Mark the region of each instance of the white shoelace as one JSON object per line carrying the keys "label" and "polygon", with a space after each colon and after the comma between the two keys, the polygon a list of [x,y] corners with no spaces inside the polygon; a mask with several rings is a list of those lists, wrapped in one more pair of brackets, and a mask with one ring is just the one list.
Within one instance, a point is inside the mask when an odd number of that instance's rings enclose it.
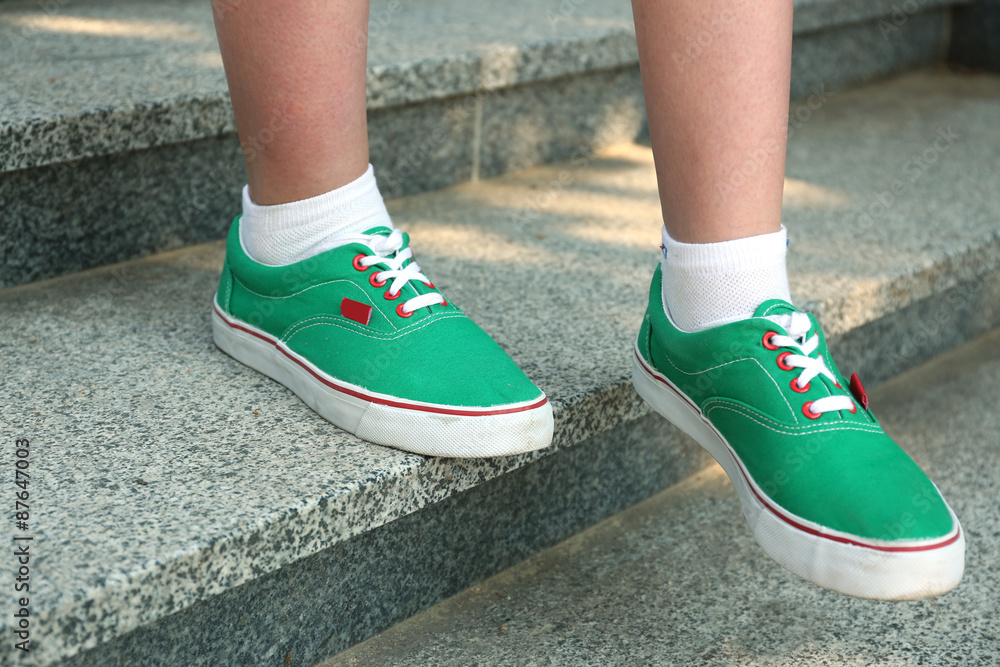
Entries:
{"label": "white shoelace", "polygon": [[[387,237],[374,235],[360,237],[360,242],[368,246],[374,253],[359,260],[360,264],[366,267],[382,264],[389,268],[375,274],[374,279],[378,282],[392,280],[388,291],[390,296],[395,297],[411,281],[415,280],[433,287],[431,281],[421,271],[417,263],[413,260],[403,268],[403,264],[412,258],[413,254],[410,246],[400,252],[403,243],[402,232],[398,229],[394,229]],[[444,297],[440,292],[429,292],[406,300],[401,307],[402,313],[409,314],[420,308],[446,303]]]}
{"label": "white shoelace", "polygon": [[[822,355],[810,356],[819,346],[819,337],[818,333],[805,340],[811,326],[811,321],[806,313],[794,312],[785,314],[764,317],[782,327],[789,335],[785,336],[778,334],[771,336],[770,341],[771,345],[798,349],[802,354],[790,354],[784,358],[783,363],[788,366],[803,369],[795,381],[799,389],[803,389],[815,378],[821,375],[827,377],[834,383],[838,383],[837,378],[827,366]],[[842,410],[855,411],[855,403],[850,397],[843,395],[825,397],[811,402],[808,409],[815,415]]]}

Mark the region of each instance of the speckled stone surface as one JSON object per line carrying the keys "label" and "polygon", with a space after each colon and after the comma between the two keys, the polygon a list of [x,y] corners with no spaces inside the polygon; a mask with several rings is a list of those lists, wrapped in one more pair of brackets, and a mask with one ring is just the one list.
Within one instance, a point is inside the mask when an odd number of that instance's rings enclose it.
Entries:
{"label": "speckled stone surface", "polygon": [[976,0],[960,0],[956,2],[932,2],[901,3],[894,0],[880,0],[873,2],[866,0],[795,0],[794,31],[798,34],[804,34],[834,25],[859,23],[875,19],[883,21],[885,30],[889,34],[893,34],[892,26],[902,28],[909,19],[920,12],[945,6],[957,6],[970,4]]}
{"label": "speckled stone surface", "polygon": [[975,276],[933,296],[907,306],[896,312],[842,334],[831,337],[830,343],[835,352],[840,369],[858,370],[867,382],[882,381],[948,350],[958,342],[969,340],[1000,325],[1000,276],[994,260],[987,262],[974,258],[967,263],[977,272]]}
{"label": "speckled stone surface", "polygon": [[884,22],[872,21],[844,26],[837,30],[817,32],[799,36],[793,41],[791,95],[793,101],[807,98],[819,91],[839,91],[896,73],[930,65],[944,59],[948,49],[950,22],[950,9],[936,9],[908,16],[899,28],[887,29]]}
{"label": "speckled stone surface", "polygon": [[[0,70],[0,206],[6,223],[0,231],[0,286],[10,286],[218,238],[218,229],[236,212],[242,171],[208,3],[192,0],[150,3],[133,0],[85,0],[71,3],[9,2],[0,11],[0,44],[8,45]],[[392,0],[376,1],[370,21],[369,118],[371,156],[386,196],[409,195],[573,155],[635,137],[644,125],[642,99],[628,3],[588,5],[566,2],[543,10],[525,0],[499,6],[428,0],[418,8]],[[943,58],[949,21],[940,0],[922,1],[917,14],[898,17],[898,24],[873,21],[878,14],[892,15],[894,5],[837,0],[811,0],[797,5],[792,95],[803,100]],[[680,44],[678,53],[687,54],[693,45]]]}
{"label": "speckled stone surface", "polygon": [[[130,0],[78,0],[40,5],[26,0],[4,3],[0,16],[0,44],[5,55],[0,71],[4,94],[0,114],[0,172],[91,156],[201,138],[234,131],[210,4],[199,0],[169,0],[153,3]],[[373,1],[369,29],[369,108],[386,107],[637,63],[630,4],[563,2],[546,7],[527,0],[512,0],[502,3],[464,3],[457,0],[423,0],[419,5],[391,0]],[[889,0],[797,0],[795,30],[806,33],[892,14],[896,6]],[[917,5],[919,11],[956,4],[955,0],[925,0]],[[218,3],[223,16],[235,3]]]}
{"label": "speckled stone surface", "polygon": [[235,136],[223,136],[148,149],[0,174],[0,211],[4,211],[0,241],[0,286],[18,284],[197,243],[221,238],[240,209],[240,194],[246,178],[243,156]]}
{"label": "speckled stone surface", "polygon": [[[826,320],[828,333],[839,334],[962,283],[973,282],[997,269],[1000,246],[1000,199],[993,184],[1000,175],[1000,135],[990,117],[1000,109],[1000,78],[989,75],[953,76],[941,71],[907,76],[876,86],[834,95],[814,111],[807,105],[792,105],[793,133],[788,150],[784,216],[791,236],[790,267],[816,277],[793,283],[793,294],[830,296],[825,299],[802,299]],[[881,278],[897,270],[899,277],[885,282]]]}
{"label": "speckled stone surface", "polygon": [[[0,286],[9,286],[220,238],[240,206],[240,192],[246,180],[243,158],[234,134],[0,174],[0,206],[6,223],[0,234]],[[539,116],[539,92],[535,86],[520,86],[478,97],[452,98],[371,111],[369,117],[371,159],[384,196],[395,197],[446,187],[481,174],[478,155],[483,155],[490,170],[537,164],[541,158],[549,160],[635,138],[644,124],[637,69],[599,71],[587,77],[569,77],[547,84],[546,112],[564,121],[541,124],[528,134],[523,120],[510,115],[512,109]],[[519,142],[503,141],[501,122],[516,124],[525,140]],[[476,119],[487,115],[491,132],[481,139],[475,138]],[[476,112],[479,105],[489,106],[489,113]],[[586,101],[601,98],[602,104],[586,105]]]}
{"label": "speckled stone surface", "polygon": [[[635,67],[598,72],[586,77],[576,77],[498,90],[482,96],[481,154],[479,176],[486,178],[540,164],[583,156],[612,144],[634,141],[645,126],[645,110],[639,70]],[[581,109],[586,109],[587,113],[577,113]]]}
{"label": "speckled stone surface", "polygon": [[[0,73],[5,101],[0,109],[0,171],[211,136],[235,131],[209,3],[199,0],[174,0],[152,3],[135,0],[76,0],[70,3],[53,3],[55,11],[28,1],[7,3],[0,14],[0,39],[5,57]],[[593,3],[544,9],[529,0],[513,0],[500,5],[452,0],[423,0],[418,4],[388,0],[375,0],[370,8],[368,108],[378,109],[637,62],[629,3]],[[223,13],[233,4],[218,3]]]}
{"label": "speckled stone surface", "polygon": [[[32,439],[36,470],[34,519],[39,575],[33,594],[38,661],[49,661],[106,642],[245,584],[238,608],[255,618],[253,583],[303,558],[341,547],[355,537],[527,465],[547,454],[479,462],[434,461],[362,443],[327,424],[282,387],[222,356],[211,343],[208,307],[223,256],[218,242],[0,292],[0,433]],[[796,129],[789,154],[784,216],[792,239],[790,266],[795,300],[818,311],[847,372],[898,372],[998,321],[1000,246],[1000,140],[994,120],[1000,104],[1000,79],[921,73],[878,88],[832,97]],[[390,202],[395,221],[411,232],[423,266],[449,297],[492,334],[552,399],[556,420],[555,457],[590,438],[609,446],[628,435],[598,437],[648,414],[628,384],[628,351],[645,305],[649,276],[657,257],[659,211],[651,155],[647,148],[623,145],[595,156]],[[353,641],[489,572],[489,560],[445,582],[419,563],[402,579],[422,592],[402,601],[386,598],[348,635]],[[905,161],[930,149],[947,128],[960,135],[880,211],[870,206],[894,180],[909,179]],[[239,636],[267,635],[283,626],[262,620]],[[847,367],[840,357],[840,342],[858,361]],[[537,492],[562,495],[569,491],[548,483]],[[10,615],[0,606],[0,633],[7,633]],[[514,537],[504,548],[522,554]],[[407,544],[402,532],[391,543]]]}
{"label": "speckled stone surface", "polygon": [[288,655],[292,665],[311,665],[487,577],[704,468],[710,460],[706,453],[656,416],[648,415],[627,426],[597,436],[342,543],[111,642],[59,664],[64,667],[146,665],[282,665]]}
{"label": "speckled stone surface", "polygon": [[321,667],[504,665],[770,665],[988,665],[996,662],[998,579],[995,566],[1000,555],[1000,519],[995,509],[1000,489],[1000,417],[994,407],[1000,402],[1000,334],[995,333],[869,392],[883,425],[934,478],[962,520],[968,539],[965,577],[957,590],[934,600],[900,603],[860,601],[812,586],[791,575],[766,556],[747,530],[733,489],[718,465],[464,592],[323,663]]}

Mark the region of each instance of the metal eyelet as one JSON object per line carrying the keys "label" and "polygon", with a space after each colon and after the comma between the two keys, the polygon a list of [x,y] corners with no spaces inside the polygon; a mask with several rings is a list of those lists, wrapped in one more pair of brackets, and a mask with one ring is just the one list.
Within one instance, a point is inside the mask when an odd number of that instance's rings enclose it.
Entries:
{"label": "metal eyelet", "polygon": [[796,368],[787,364],[786,364],[784,360],[793,353],[785,351],[777,356],[776,362],[779,368],[783,370],[790,371]]}
{"label": "metal eyelet", "polygon": [[803,404],[802,411],[805,416],[810,419],[818,419],[821,415],[821,413],[816,413],[811,410],[811,406],[813,403],[813,401],[809,401]]}
{"label": "metal eyelet", "polygon": [[366,254],[357,254],[354,258],[352,263],[355,269],[363,272],[370,268],[362,264],[358,261],[366,257]]}

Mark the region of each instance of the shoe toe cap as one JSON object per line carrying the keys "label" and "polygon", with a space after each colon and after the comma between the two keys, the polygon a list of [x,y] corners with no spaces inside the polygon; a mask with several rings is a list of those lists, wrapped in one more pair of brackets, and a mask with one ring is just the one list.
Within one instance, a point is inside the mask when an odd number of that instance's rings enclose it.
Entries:
{"label": "shoe toe cap", "polygon": [[916,463],[881,430],[860,431],[851,429],[817,429],[811,432],[790,431],[779,433],[751,419],[741,419],[739,424],[728,424],[729,439],[759,488],[780,507],[794,515],[825,528],[867,539],[897,541],[938,539],[953,533],[957,522],[936,486]]}

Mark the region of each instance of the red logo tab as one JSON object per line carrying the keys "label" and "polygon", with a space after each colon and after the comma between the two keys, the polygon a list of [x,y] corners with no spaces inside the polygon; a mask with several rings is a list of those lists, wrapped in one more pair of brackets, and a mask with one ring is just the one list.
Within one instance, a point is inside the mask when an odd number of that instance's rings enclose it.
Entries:
{"label": "red logo tab", "polygon": [[858,373],[853,373],[850,379],[850,390],[854,397],[861,405],[863,409],[868,409],[869,401],[866,393],[857,374]]}
{"label": "red logo tab", "polygon": [[344,297],[341,303],[341,312],[344,317],[364,325],[368,325],[371,317],[372,309],[370,305],[364,304]]}

